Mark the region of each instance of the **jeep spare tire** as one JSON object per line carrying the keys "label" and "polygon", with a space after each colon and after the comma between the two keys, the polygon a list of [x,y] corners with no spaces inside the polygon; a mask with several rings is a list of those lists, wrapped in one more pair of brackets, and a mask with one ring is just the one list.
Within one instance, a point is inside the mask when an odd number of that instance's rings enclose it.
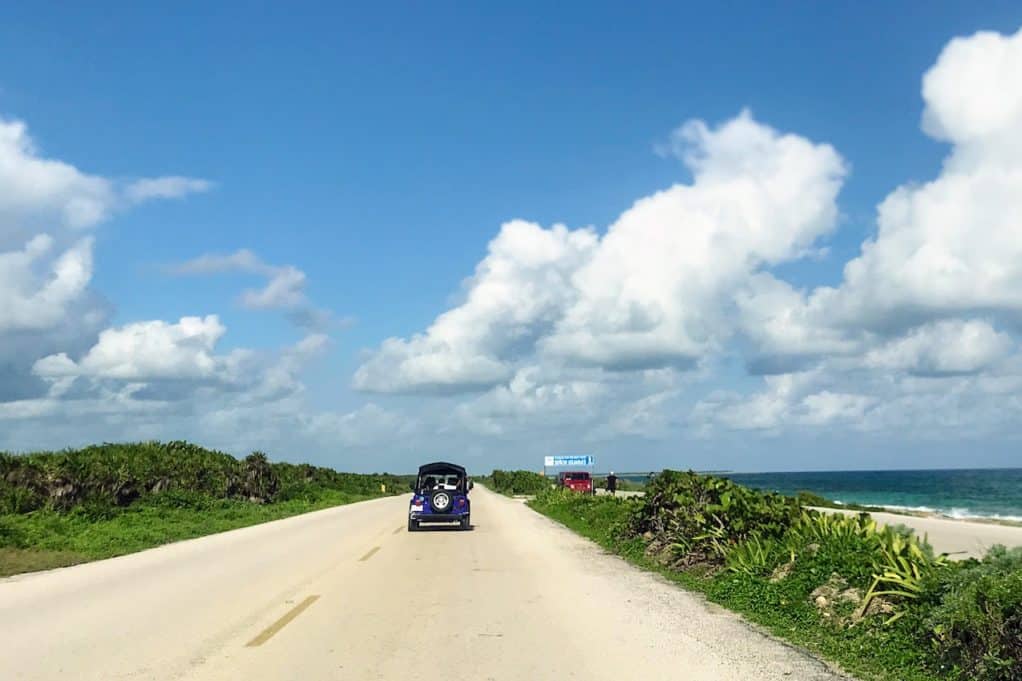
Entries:
{"label": "jeep spare tire", "polygon": [[447,492],[442,490],[438,490],[433,492],[430,500],[433,511],[441,513],[447,512],[451,508],[453,501],[452,496]]}

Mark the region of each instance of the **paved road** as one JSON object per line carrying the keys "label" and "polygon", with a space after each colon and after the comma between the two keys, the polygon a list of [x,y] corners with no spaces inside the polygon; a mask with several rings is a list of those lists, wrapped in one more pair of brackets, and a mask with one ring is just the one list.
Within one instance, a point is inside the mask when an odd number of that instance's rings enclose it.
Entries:
{"label": "paved road", "polygon": [[839,679],[817,662],[752,630],[735,617],[626,564],[517,502],[478,487],[472,492],[474,531],[406,532],[404,497],[375,500],[168,546],[125,557],[0,581],[0,680],[98,679],[353,680],[428,678],[484,680],[572,679],[801,680]]}

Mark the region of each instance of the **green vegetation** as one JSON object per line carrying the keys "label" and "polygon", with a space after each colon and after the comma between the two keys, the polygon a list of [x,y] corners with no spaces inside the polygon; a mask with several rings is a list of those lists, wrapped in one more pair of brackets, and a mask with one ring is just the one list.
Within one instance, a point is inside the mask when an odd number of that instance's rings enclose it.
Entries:
{"label": "green vegetation", "polygon": [[933,608],[924,625],[934,633],[933,648],[944,664],[964,678],[1014,681],[1022,678],[1022,547],[1010,551],[996,546],[981,562],[972,562],[948,574],[924,591],[929,595]]}
{"label": "green vegetation", "polygon": [[507,471],[499,470],[494,470],[490,476],[483,478],[483,482],[493,490],[502,494],[511,495],[517,494],[526,495],[532,495],[550,489],[552,482],[541,474],[524,470]]}
{"label": "green vegetation", "polygon": [[304,464],[272,463],[259,451],[242,459],[182,442],[132,444],[107,444],[66,451],[23,455],[0,454],[0,576],[120,555],[166,543],[241,527],[378,496],[405,492],[410,476],[350,474]]}
{"label": "green vegetation", "polygon": [[765,627],[771,632],[831,660],[863,679],[918,681],[934,679],[1000,681],[1022,681],[1022,551],[993,550],[984,560],[951,563],[906,529],[880,526],[867,516],[824,515],[803,507],[798,499],[754,491],[717,477],[665,471],[648,483],[646,496],[627,498],[598,497],[548,490],[531,502],[531,506],[644,568],[656,571]]}

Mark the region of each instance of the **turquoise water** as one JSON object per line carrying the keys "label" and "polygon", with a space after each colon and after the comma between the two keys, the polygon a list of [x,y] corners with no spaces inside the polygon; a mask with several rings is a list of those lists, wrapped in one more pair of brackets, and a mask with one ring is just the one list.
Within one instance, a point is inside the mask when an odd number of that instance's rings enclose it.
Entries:
{"label": "turquoise water", "polygon": [[1022,469],[977,469],[971,470],[856,471],[828,472],[732,473],[719,474],[749,487],[788,494],[806,490],[835,501],[939,513],[952,517],[985,517],[1022,521]]}

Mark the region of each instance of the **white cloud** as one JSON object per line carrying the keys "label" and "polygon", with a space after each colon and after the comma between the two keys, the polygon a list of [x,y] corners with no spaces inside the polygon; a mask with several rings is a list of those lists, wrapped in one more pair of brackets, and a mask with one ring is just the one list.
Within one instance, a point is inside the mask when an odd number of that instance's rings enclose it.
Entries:
{"label": "white cloud", "polygon": [[189,194],[209,191],[213,185],[207,180],[177,176],[167,176],[156,178],[144,178],[130,183],[125,190],[125,196],[131,203],[137,203],[152,199],[170,199],[181,198]]}
{"label": "white cloud", "polygon": [[263,289],[245,291],[242,295],[242,304],[252,309],[292,309],[305,305],[307,301],[304,291],[306,284],[306,275],[302,271],[290,266],[278,268]]}
{"label": "white cloud", "polygon": [[876,398],[867,394],[849,392],[836,387],[830,382],[831,376],[822,371],[816,371],[767,376],[763,379],[764,387],[761,391],[748,395],[723,392],[706,397],[695,405],[690,416],[693,426],[705,428],[720,426],[733,430],[756,430],[775,433],[786,427],[858,426],[867,412],[876,402]]}
{"label": "white cloud", "polygon": [[216,315],[202,317],[183,317],[175,324],[159,321],[138,322],[100,332],[98,343],[76,362],[63,353],[46,357],[36,362],[34,370],[38,375],[49,378],[68,376],[85,376],[140,381],[157,379],[210,378],[224,370],[224,362],[213,355],[215,346],[226,330]]}
{"label": "white cloud", "polygon": [[460,403],[454,414],[457,423],[472,432],[491,435],[518,434],[527,433],[534,436],[539,429],[563,428],[569,424],[577,426],[591,421],[611,392],[598,375],[581,373],[569,375],[559,372],[549,373],[537,366],[519,369],[506,385],[499,385],[474,399]]}
{"label": "white cloud", "polygon": [[[299,375],[329,344],[323,334],[309,334],[293,346],[274,353],[241,349],[217,352],[226,330],[216,315],[184,317],[177,321],[136,321],[108,329],[109,306],[90,286],[93,273],[93,238],[81,232],[144,200],[176,198],[211,188],[207,181],[183,177],[150,178],[129,182],[87,174],[67,163],[42,157],[21,122],[0,120],[0,420],[0,446],[59,446],[120,437],[161,437],[175,439],[199,431],[200,418],[233,410],[249,414],[248,427],[271,414],[288,415],[294,425],[302,411],[297,398],[305,390]],[[291,312],[311,319],[320,313],[302,302],[294,269],[268,266],[249,253],[239,252],[227,265],[257,271],[270,280],[266,292],[254,292],[253,305],[293,305]],[[195,266],[213,270],[226,264],[210,261]]]}
{"label": "white cloud", "polygon": [[12,242],[27,241],[34,232],[65,228],[78,230],[92,227],[108,218],[117,210],[125,206],[156,198],[176,198],[192,192],[208,190],[211,184],[204,180],[180,177],[163,177],[139,180],[126,186],[114,180],[85,173],[65,162],[41,156],[23,121],[0,119],[0,248],[9,247]]}
{"label": "white cloud", "polygon": [[988,322],[977,320],[944,320],[917,328],[902,337],[893,340],[868,352],[864,359],[865,365],[877,369],[900,370],[922,375],[963,374],[978,372],[989,367],[1009,354],[1013,350],[1014,342],[1008,334],[995,330]]}
{"label": "white cloud", "polygon": [[330,312],[312,306],[305,292],[307,278],[304,272],[290,265],[278,266],[267,264],[250,250],[242,249],[227,255],[205,254],[183,263],[168,267],[167,271],[178,276],[209,275],[232,272],[244,272],[258,275],[267,279],[265,286],[260,289],[247,289],[240,295],[240,302],[246,308],[260,310],[283,310],[296,325],[309,329],[321,329],[331,321]]}
{"label": "white cloud", "polygon": [[[820,255],[822,242],[839,224],[836,197],[848,169],[834,148],[767,127],[746,112],[716,127],[690,121],[671,136],[671,149],[691,171],[692,181],[640,198],[603,232],[514,221],[503,225],[461,292],[463,297],[418,333],[384,340],[353,375],[356,389],[384,394],[365,406],[317,412],[306,404],[301,374],[329,343],[320,333],[271,355],[250,351],[216,352],[223,328],[195,317],[191,336],[176,322],[139,322],[109,329],[83,348],[47,348],[32,377],[47,389],[19,386],[0,407],[6,433],[26,422],[93,432],[94,423],[122,432],[178,436],[181,430],[236,447],[309,442],[372,453],[453,443],[486,451],[503,443],[516,454],[643,437],[674,449],[686,434],[712,434],[745,445],[760,437],[800,434],[823,438],[896,436],[899,442],[992,436],[1000,443],[1018,437],[1015,425],[1022,416],[1022,356],[1017,345],[1022,312],[1022,56],[1022,32],[1012,36],[985,33],[952,41],[923,79],[923,131],[952,147],[936,178],[895,188],[877,208],[877,229],[830,287],[795,286],[780,277],[778,265]],[[136,198],[172,197],[207,187],[185,178],[145,180],[127,186],[40,158],[21,132],[8,132],[13,142],[0,143],[0,155],[50,178],[29,200],[0,189],[0,214],[55,222],[55,228],[87,226]],[[14,238],[8,219],[0,265],[0,301],[0,324],[43,327],[77,306],[92,271],[58,268],[58,258],[78,247],[32,240],[38,230]],[[295,267],[270,264],[246,250],[203,256],[171,269],[185,276],[238,271],[263,278],[239,299],[246,307],[312,315],[305,274]],[[434,394],[433,400],[408,399],[388,394]]]}
{"label": "white cloud", "polygon": [[923,116],[923,129],[933,137],[961,144],[986,143],[1005,134],[1015,142],[1022,129],[1022,85],[1018,77],[1018,66],[1022,61],[1022,29],[1011,36],[985,31],[966,37],[955,38],[944,48],[935,65],[925,75],[923,81],[923,96],[928,105]]}
{"label": "white cloud", "polygon": [[636,202],[599,238],[590,230],[571,231],[560,225],[549,230],[521,221],[505,224],[470,283],[465,303],[441,315],[426,332],[407,339],[389,339],[355,374],[356,388],[382,392],[453,392],[485,388],[510,379],[523,361],[527,363],[537,354],[610,369],[630,369],[692,364],[719,346],[732,332],[730,295],[759,268],[795,258],[835,225],[837,211],[834,201],[846,168],[833,148],[776,132],[744,113],[714,130],[697,120],[680,128],[681,155],[695,176],[692,185],[678,185]]}
{"label": "white cloud", "polygon": [[277,361],[262,369],[260,378],[242,399],[246,402],[254,401],[261,402],[293,396],[304,391],[305,387],[300,379],[300,375],[305,366],[311,361],[325,353],[330,344],[329,337],[321,333],[311,333],[294,345],[284,350]]}
{"label": "white cloud", "polygon": [[[49,259],[54,246],[53,238],[41,233],[29,241],[21,251],[0,252],[0,334],[17,331],[50,329],[60,324],[67,316],[69,307],[79,302],[85,293],[92,275],[92,238],[83,238],[54,259]],[[41,263],[47,271],[43,273],[39,272]]]}
{"label": "white cloud", "polygon": [[516,359],[532,354],[536,340],[550,331],[574,295],[569,278],[589,256],[598,243],[595,233],[588,229],[570,230],[560,224],[547,231],[536,224],[518,220],[506,223],[489,246],[487,256],[478,265],[474,276],[466,283],[465,302],[439,316],[426,331],[407,339],[388,338],[376,353],[357,370],[353,384],[360,390],[379,392],[459,392],[486,389],[512,377]]}
{"label": "white cloud", "polygon": [[408,437],[419,425],[407,416],[384,408],[374,403],[370,402],[352,411],[344,413],[320,412],[305,416],[300,419],[300,427],[304,434],[321,441],[334,442],[347,447],[362,447],[385,442],[393,442],[395,438]]}
{"label": "white cloud", "polygon": [[258,256],[248,249],[241,249],[228,255],[206,254],[180,264],[170,266],[166,269],[171,273],[178,275],[204,275],[235,271],[250,272],[272,277],[276,269],[264,263]]}
{"label": "white cloud", "polygon": [[[763,331],[757,339],[764,347],[783,346],[791,330],[786,321],[794,320],[798,329],[833,339],[838,332],[846,344],[865,331],[887,337],[910,331],[915,326],[942,319],[981,315],[1016,325],[1022,310],[1022,182],[1022,103],[1022,30],[1011,37],[985,33],[952,41],[924,78],[925,130],[954,144],[939,177],[922,185],[905,185],[892,192],[878,207],[878,235],[862,244],[862,254],[845,265],[843,282],[838,287],[820,287],[807,295],[790,288],[779,301],[784,282],[771,283],[777,303],[768,321],[752,317]],[[790,344],[787,349],[795,355],[804,349]]]}
{"label": "white cloud", "polygon": [[749,368],[755,373],[784,373],[810,360],[824,356],[847,355],[860,352],[869,340],[869,334],[855,329],[837,328],[821,323],[815,310],[803,304],[805,292],[796,290],[786,282],[778,280],[771,273],[761,272],[750,278],[746,285],[737,290],[734,297],[741,330],[745,337],[752,341],[754,349],[749,353]]}
{"label": "white cloud", "polygon": [[[56,399],[53,395],[43,398],[48,385],[31,371],[38,358],[61,352],[77,355],[94,343],[97,332],[105,326],[111,307],[92,287],[94,239],[82,233],[146,197],[138,195],[134,201],[128,196],[130,187],[121,181],[83,172],[67,162],[44,157],[30,136],[26,124],[17,120],[0,119],[0,404],[18,404],[20,410],[40,409],[37,399]],[[168,192],[184,177],[166,184],[161,177],[147,182]],[[196,181],[188,180],[185,184],[197,189]],[[153,199],[161,192],[151,192]]]}
{"label": "white cloud", "polygon": [[[1022,33],[1009,36],[987,33],[952,40],[923,79],[923,131],[953,145],[937,178],[922,184],[906,184],[891,192],[878,208],[876,236],[863,243],[860,255],[846,264],[840,285],[801,291],[767,273],[759,274],[738,297],[745,336],[753,342],[760,369],[768,374],[815,366],[812,376],[825,377],[827,389],[838,392],[852,385],[874,399],[859,425],[864,428],[918,432],[922,424],[945,433],[943,424],[962,423],[961,414],[970,414],[977,425],[1018,417],[1014,401],[988,389],[991,380],[1002,377],[1016,349],[1022,311],[1022,96]],[[737,419],[747,423],[757,422],[749,413],[765,414],[764,405],[777,403],[782,394],[767,380],[767,390],[739,401]],[[790,400],[784,400],[770,423],[794,425],[806,422]]]}
{"label": "white cloud", "polygon": [[580,295],[542,347],[552,353],[607,367],[640,367],[692,363],[719,346],[731,334],[731,302],[733,292],[759,268],[793,259],[836,225],[837,211],[834,201],[846,169],[839,155],[828,145],[816,145],[796,135],[783,135],[753,120],[746,111],[713,131],[700,121],[686,123],[677,135],[686,145],[680,153],[695,176],[692,185],[678,185],[637,202],[610,227],[594,257],[573,278]]}
{"label": "white cloud", "polygon": [[7,232],[23,229],[22,220],[45,224],[51,221],[70,228],[81,228],[93,226],[107,217],[117,200],[117,194],[112,182],[104,178],[83,173],[67,163],[40,157],[24,122],[0,119],[0,238]]}

